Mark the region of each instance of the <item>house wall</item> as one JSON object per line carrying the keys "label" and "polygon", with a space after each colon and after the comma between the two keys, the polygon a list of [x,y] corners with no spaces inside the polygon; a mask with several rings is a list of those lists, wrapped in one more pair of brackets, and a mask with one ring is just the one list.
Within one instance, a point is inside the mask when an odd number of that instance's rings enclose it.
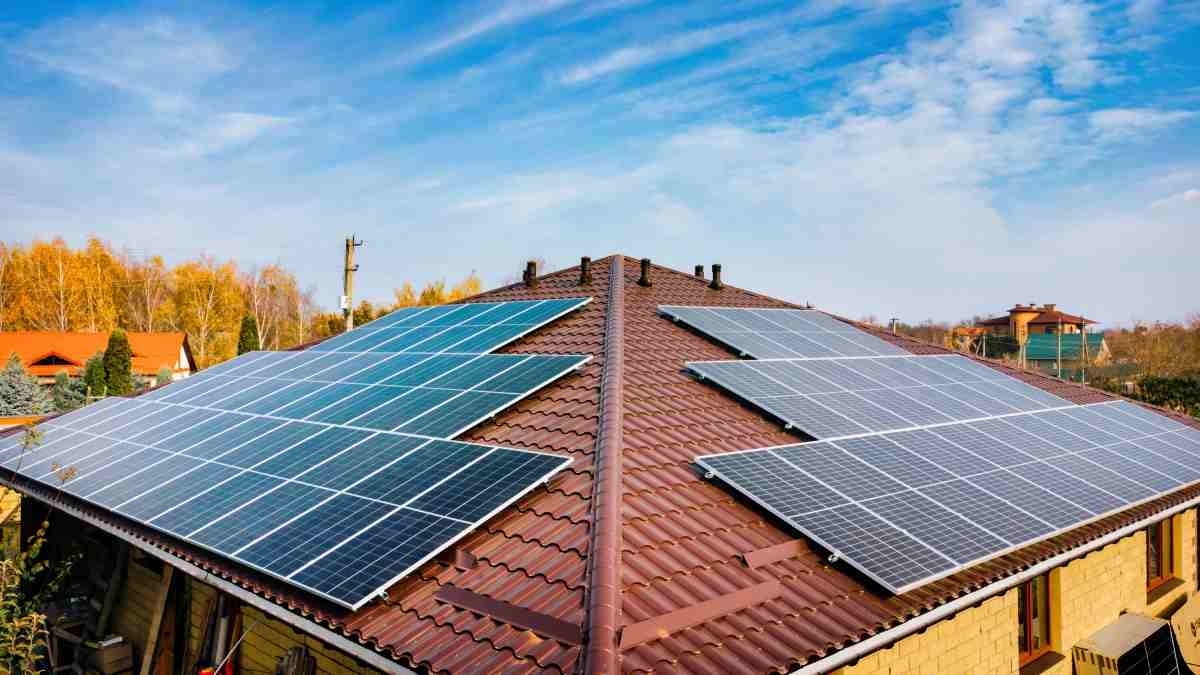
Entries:
{"label": "house wall", "polygon": [[122,636],[133,645],[135,663],[140,663],[144,650],[155,607],[155,602],[161,578],[160,572],[132,556],[127,565],[120,593],[113,608],[110,632]]}
{"label": "house wall", "polygon": [[[1165,617],[1197,589],[1197,514],[1194,508],[1174,516],[1175,581],[1148,595],[1146,588],[1146,532],[1139,531],[1050,572],[1051,649],[1067,657],[1040,673],[1071,675],[1070,647],[1117,619],[1125,611]],[[1017,648],[1018,626],[1018,589],[1012,589],[902,640],[835,672],[839,675],[999,674],[1020,672]]]}
{"label": "house wall", "polygon": [[298,646],[306,646],[316,661],[316,674],[321,675],[353,675],[381,672],[358,661],[352,657],[296,630],[284,623],[268,617],[254,608],[242,607],[242,632],[249,631],[238,649],[239,668],[242,673],[274,672],[276,662],[288,649]]}
{"label": "house wall", "polygon": [[[240,632],[229,639],[230,645],[244,635],[234,654],[240,673],[273,673],[278,660],[289,648],[304,645],[316,660],[316,675],[355,675],[381,672],[344,653],[265,615],[254,607],[242,606]],[[140,664],[152,618],[155,599],[160,579],[159,573],[136,561],[131,561],[127,569],[127,576],[114,611],[111,632],[123,636],[133,644],[136,663]],[[217,594],[216,588],[189,577],[186,581],[190,598],[188,625],[180,628],[188,633],[186,667],[190,669],[196,660],[204,640],[208,618],[214,610]],[[170,645],[160,642],[159,672],[168,672],[170,662]]]}

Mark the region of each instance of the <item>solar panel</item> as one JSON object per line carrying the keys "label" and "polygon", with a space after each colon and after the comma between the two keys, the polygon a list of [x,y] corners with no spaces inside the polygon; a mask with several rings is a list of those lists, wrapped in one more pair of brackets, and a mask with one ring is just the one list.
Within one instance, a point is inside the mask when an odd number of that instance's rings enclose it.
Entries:
{"label": "solar panel", "polygon": [[688,363],[687,368],[816,439],[918,427],[960,420],[979,419],[1000,414],[1072,406],[1068,401],[958,355],[863,357],[696,362]]}
{"label": "solar panel", "polygon": [[570,457],[448,440],[589,360],[586,355],[484,354],[587,302],[587,298],[404,309],[303,352],[252,352],[134,399],[110,398],[42,423],[43,442],[26,450],[17,436],[0,439],[0,466],[247,565],[353,610],[569,464]]}
{"label": "solar panel", "polygon": [[1200,481],[1200,432],[1123,400],[1054,410],[1027,411],[977,420],[948,422],[925,427],[698,457],[696,461],[704,470],[784,520],[894,593],[902,593],[970,566]]}
{"label": "solar panel", "polygon": [[892,355],[908,353],[900,348],[819,311],[790,309],[671,306],[663,305],[658,308],[661,313],[677,321],[682,322],[745,355],[759,359],[782,358],[805,358]]}

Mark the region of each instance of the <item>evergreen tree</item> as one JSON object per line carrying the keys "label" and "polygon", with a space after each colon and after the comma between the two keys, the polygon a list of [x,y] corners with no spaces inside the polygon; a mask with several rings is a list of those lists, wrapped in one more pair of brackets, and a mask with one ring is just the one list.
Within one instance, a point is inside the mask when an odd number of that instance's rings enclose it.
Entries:
{"label": "evergreen tree", "polygon": [[171,383],[173,380],[173,372],[168,366],[161,366],[157,373],[154,386],[162,386]]}
{"label": "evergreen tree", "polygon": [[101,398],[105,396],[107,392],[107,378],[104,363],[104,352],[98,352],[90,358],[89,358],[85,365],[83,380],[84,379],[86,395],[92,398]]}
{"label": "evergreen tree", "polygon": [[110,335],[103,359],[107,394],[119,396],[131,394],[134,390],[132,370],[132,352],[126,333],[118,327]]}
{"label": "evergreen tree", "polygon": [[72,378],[65,371],[61,371],[56,374],[55,381],[52,391],[52,397],[56,409],[61,412],[69,411],[77,408],[86,403],[86,386],[81,378]]}
{"label": "evergreen tree", "polygon": [[26,372],[18,356],[13,353],[0,373],[0,416],[16,416],[48,414],[53,411],[53,403],[49,394],[40,386],[35,378]]}
{"label": "evergreen tree", "polygon": [[254,316],[250,315],[246,315],[242,318],[237,346],[237,354],[239,355],[260,349],[260,345],[257,322]]}

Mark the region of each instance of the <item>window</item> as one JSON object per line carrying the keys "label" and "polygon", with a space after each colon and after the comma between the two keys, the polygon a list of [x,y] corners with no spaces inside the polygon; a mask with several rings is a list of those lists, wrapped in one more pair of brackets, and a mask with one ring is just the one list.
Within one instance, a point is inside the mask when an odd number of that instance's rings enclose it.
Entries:
{"label": "window", "polygon": [[1018,608],[1018,645],[1020,664],[1023,665],[1038,658],[1050,650],[1050,629],[1049,582],[1047,575],[1041,575],[1026,582],[1019,587]]}
{"label": "window", "polygon": [[1147,551],[1146,555],[1147,567],[1147,590],[1153,590],[1174,577],[1174,548],[1172,518],[1168,518],[1147,527]]}

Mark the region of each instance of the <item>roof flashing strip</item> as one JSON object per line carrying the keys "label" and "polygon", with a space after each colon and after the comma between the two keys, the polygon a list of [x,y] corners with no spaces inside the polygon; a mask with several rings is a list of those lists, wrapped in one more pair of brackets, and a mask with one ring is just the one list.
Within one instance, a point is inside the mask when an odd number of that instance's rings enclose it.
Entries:
{"label": "roof flashing strip", "polygon": [[626,282],[623,256],[617,255],[612,257],[608,275],[608,297],[606,306],[599,434],[596,441],[596,474],[592,500],[595,528],[589,557],[585,672],[613,675],[619,672],[618,620],[621,601],[620,576],[622,468],[624,388],[624,286]]}

